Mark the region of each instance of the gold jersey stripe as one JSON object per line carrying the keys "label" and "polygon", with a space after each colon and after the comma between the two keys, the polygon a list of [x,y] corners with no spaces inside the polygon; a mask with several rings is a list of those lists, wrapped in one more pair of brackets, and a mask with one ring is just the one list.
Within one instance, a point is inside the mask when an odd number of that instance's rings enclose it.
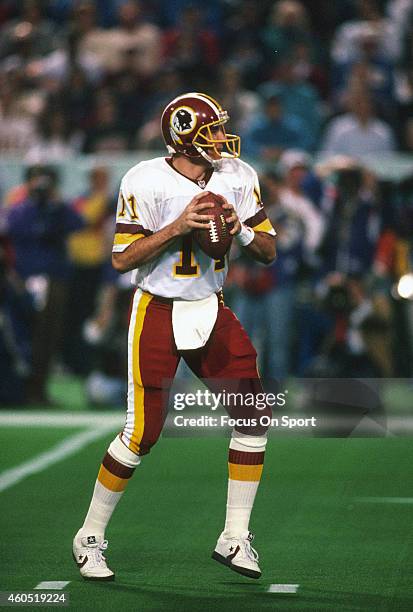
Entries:
{"label": "gold jersey stripe", "polygon": [[140,339],[148,306],[153,298],[152,294],[142,293],[137,307],[135,325],[133,335],[132,364],[134,387],[134,427],[129,446],[130,450],[138,454],[140,445],[143,435],[145,422],[144,413],[144,386],[143,388],[140,366]]}
{"label": "gold jersey stripe", "polygon": [[124,491],[128,483],[129,479],[124,479],[114,475],[110,472],[102,465],[101,466],[98,475],[98,481],[106,488],[114,492],[119,492]]}
{"label": "gold jersey stripe", "polygon": [[256,200],[258,205],[262,205],[261,202],[261,196],[259,190],[256,188],[254,188],[253,194]]}
{"label": "gold jersey stripe", "polygon": [[228,463],[229,469],[229,477],[231,480],[248,481],[258,481],[260,480],[263,468],[263,464],[257,465],[242,465],[238,464]]}
{"label": "gold jersey stripe", "polygon": [[146,237],[142,234],[115,234],[113,241],[114,246],[118,245],[122,245],[122,246],[131,244],[137,240]]}
{"label": "gold jersey stripe", "polygon": [[258,225],[253,227],[254,231],[270,232],[273,228],[271,223],[269,219],[265,219],[265,220],[258,224]]}

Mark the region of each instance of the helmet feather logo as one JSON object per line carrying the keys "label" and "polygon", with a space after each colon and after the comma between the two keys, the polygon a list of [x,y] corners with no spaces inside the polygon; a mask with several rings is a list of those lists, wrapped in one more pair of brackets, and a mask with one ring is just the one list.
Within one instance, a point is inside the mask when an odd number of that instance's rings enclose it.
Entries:
{"label": "helmet feather logo", "polygon": [[183,106],[174,110],[171,116],[171,125],[176,134],[187,134],[191,132],[194,128],[196,124],[196,115],[194,110],[189,107]]}

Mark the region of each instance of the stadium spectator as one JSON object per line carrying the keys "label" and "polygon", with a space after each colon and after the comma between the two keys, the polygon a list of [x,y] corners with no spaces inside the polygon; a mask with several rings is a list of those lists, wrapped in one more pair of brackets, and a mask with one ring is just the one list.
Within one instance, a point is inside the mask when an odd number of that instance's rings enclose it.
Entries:
{"label": "stadium spectator", "polygon": [[222,65],[219,72],[219,80],[217,86],[217,98],[223,101],[223,106],[228,110],[231,120],[231,129],[235,132],[245,132],[248,128],[249,123],[252,117],[256,115],[261,111],[262,101],[260,97],[256,92],[244,88],[243,85],[241,71],[233,64],[227,63]]}
{"label": "stadium spectator", "polygon": [[246,0],[239,6],[234,6],[224,24],[224,30],[221,42],[225,57],[227,62],[236,67],[242,76],[243,84],[249,89],[255,89],[265,73],[264,56],[263,46],[260,37],[261,30],[265,22],[265,11],[263,5],[253,0]]}
{"label": "stadium spectator", "polygon": [[293,67],[294,74],[298,82],[307,82],[315,89],[322,100],[328,100],[330,86],[328,76],[327,67],[321,59],[317,57],[311,46],[308,42],[302,42],[295,45],[291,53],[291,63]]}
{"label": "stadium spectator", "polygon": [[39,0],[25,0],[21,3],[21,12],[20,17],[4,24],[0,32],[0,59],[10,56],[15,55],[25,59],[25,61],[36,58],[42,57],[53,50],[56,44],[55,31],[52,23],[44,17],[42,7],[43,3]]}
{"label": "stadium spectator", "polygon": [[126,52],[134,52],[135,69],[137,73],[148,78],[156,74],[161,65],[161,33],[158,27],[143,17],[141,4],[136,0],[127,0],[119,5],[118,14],[118,25],[105,31],[104,42],[101,48],[100,56],[105,67],[110,73],[116,73],[125,69],[125,60],[128,56]]}
{"label": "stadium spectator", "polygon": [[336,62],[346,62],[357,58],[360,53],[360,46],[366,32],[376,31],[378,38],[378,42],[382,55],[393,61],[398,59],[400,52],[400,37],[398,36],[399,30],[394,22],[390,19],[385,17],[384,12],[378,0],[358,0],[355,2],[356,12],[355,18],[351,20],[347,20],[336,29],[331,45],[331,57]]}
{"label": "stadium spectator", "polygon": [[[136,148],[146,149],[158,150],[163,146],[163,142],[159,132],[159,117],[166,104],[170,99],[180,95],[182,91],[186,88],[183,73],[177,69],[167,65],[159,74],[160,80],[159,86],[153,89],[143,100],[143,104],[144,112],[142,113],[144,118],[143,124],[139,127],[136,133]],[[135,126],[139,124],[139,117],[136,121],[136,113],[132,108],[131,121]],[[137,98],[141,100],[141,95]]]}
{"label": "stadium spectator", "polygon": [[329,190],[324,200],[323,207],[328,217],[327,229],[322,249],[324,257],[325,269],[329,272],[337,271],[346,276],[351,275],[362,275],[368,273],[372,265],[383,225],[381,211],[376,193],[366,184],[364,171],[356,162],[345,167],[337,168],[334,179],[335,188]]}
{"label": "stadium spectator", "polygon": [[[119,111],[119,116],[122,127],[129,132],[133,129],[134,133],[139,125],[143,123],[150,107],[148,100],[151,94],[151,90],[146,81],[142,76],[136,72],[136,66],[133,60],[133,53],[131,53],[130,61],[125,62],[125,68],[116,74],[116,78],[110,84],[114,83],[114,90]],[[165,83],[163,79],[159,84],[159,91]],[[158,91],[158,86],[154,94],[155,96]]]}
{"label": "stadium spectator", "polygon": [[402,147],[408,151],[413,151],[413,123],[412,121],[413,113],[413,16],[413,7],[409,24],[406,25],[406,31],[403,40],[402,54],[400,60],[398,68],[396,93],[398,102],[398,111],[399,125]]}
{"label": "stadium spectator", "polygon": [[268,216],[277,231],[278,251],[277,259],[268,269],[256,264],[251,265],[244,259],[238,263],[245,269],[243,274],[238,273],[242,290],[234,307],[245,328],[258,345],[262,345],[264,360],[260,368],[264,377],[284,379],[292,370],[291,354],[294,324],[297,312],[296,305],[296,297],[298,282],[303,266],[313,266],[315,253],[322,240],[324,229],[324,218],[303,192],[302,183],[309,165],[308,155],[301,151],[285,151],[280,160],[281,180],[271,172],[263,176],[264,197]]}
{"label": "stadium spectator", "polygon": [[78,151],[74,139],[70,137],[67,122],[67,116],[61,108],[46,108],[39,119],[38,130],[38,135],[36,140],[28,150],[26,154],[26,159],[30,164],[49,163],[55,163],[63,161],[72,156]]}
{"label": "stadium spectator", "polygon": [[260,39],[260,34],[265,22],[265,11],[263,6],[254,0],[246,0],[237,6],[230,7],[230,11],[224,25],[224,30],[222,38],[222,43],[228,57],[232,50],[240,48],[244,45],[249,48],[256,48],[260,54],[261,52],[262,43]]}
{"label": "stadium spectator", "polygon": [[30,334],[34,312],[33,303],[21,280],[13,269],[12,258],[9,242],[3,233],[2,220],[0,218],[0,369],[1,373],[0,380],[0,405],[15,405],[24,403],[26,398],[26,384],[30,369],[31,347]]}
{"label": "stadium spectator", "polygon": [[[19,184],[13,187],[8,191],[4,194],[3,203],[4,209],[18,205],[25,201],[28,197],[29,187],[28,187],[31,177],[37,175],[38,171],[38,166],[34,165],[30,165],[25,168],[23,172],[23,181]],[[0,210],[0,219],[2,218],[1,213],[1,207]]]}
{"label": "stadium spectator", "polygon": [[72,71],[75,67],[79,67],[87,76],[88,80],[96,84],[100,83],[103,77],[104,73],[103,67],[97,55],[87,50],[83,50],[79,45],[80,40],[75,30],[70,30],[62,39],[60,46],[54,51],[42,58],[30,62],[27,66],[26,72],[30,79],[38,83],[41,88],[52,93],[58,92],[64,82],[68,80]]}
{"label": "stadium spectator", "polygon": [[381,120],[375,115],[371,100],[367,92],[355,91],[350,96],[348,102],[348,112],[331,120],[326,129],[320,149],[323,154],[328,155],[341,154],[356,158],[370,154],[376,155],[394,151],[396,145],[394,133],[391,126]]}
{"label": "stadium spectator", "polygon": [[179,23],[164,33],[163,42],[163,55],[165,60],[180,70],[185,77],[193,79],[202,86],[202,79],[207,79],[220,60],[219,42],[214,32],[205,26],[203,11],[199,6],[189,5],[183,9]]}
{"label": "stadium spectator", "polygon": [[107,38],[107,31],[97,25],[96,3],[87,0],[76,3],[73,7],[71,27],[69,35],[77,41],[79,52],[79,57],[94,59],[95,63],[102,68],[106,67],[107,56],[110,51],[110,46],[108,49]]}
{"label": "stadium spectator", "polygon": [[73,140],[77,143],[83,143],[85,132],[93,123],[93,114],[94,92],[93,86],[84,70],[75,63],[64,81],[60,90],[53,100],[54,104],[63,110],[67,122],[70,135]]}
{"label": "stadium spectator", "polygon": [[312,85],[304,81],[300,76],[292,60],[288,58],[279,63],[271,79],[265,82],[258,88],[258,92],[265,98],[269,98],[275,96],[279,98],[283,109],[286,115],[299,118],[302,123],[303,129],[301,135],[301,148],[307,150],[315,150],[319,134],[321,123],[321,111],[320,100],[317,92]]}
{"label": "stadium spectator", "polygon": [[[162,69],[159,73],[159,83],[154,88],[147,88],[141,87],[138,96],[138,102],[130,97],[130,119],[133,124],[135,130],[141,119],[143,120],[143,125],[152,121],[154,114],[154,109],[163,108],[169,99],[179,95],[187,86],[182,73],[177,69],[169,65]],[[139,114],[136,110],[136,106],[141,102],[141,118]]]}
{"label": "stadium spectator", "polygon": [[413,6],[411,0],[388,0],[386,8],[386,12],[388,17],[396,27],[397,34],[397,38],[401,40],[411,24],[413,17]]}
{"label": "stadium spectator", "polygon": [[[389,303],[390,285],[388,277],[393,239],[389,226],[391,219],[388,200],[382,199],[376,178],[361,167],[352,158],[334,158],[328,162],[325,168],[319,167],[319,172],[323,174],[324,186],[321,206],[326,218],[326,230],[323,242],[319,250],[321,261],[317,268],[316,279],[324,289],[323,298],[319,304],[312,298],[311,303],[303,306],[298,331],[300,339],[297,353],[298,373],[306,377],[317,352],[326,350],[325,338],[335,334],[342,339],[341,314],[347,315],[347,305],[343,312],[340,303],[351,294],[358,287],[365,296],[369,290],[368,300],[372,307],[367,311],[361,310],[363,317],[359,318],[357,309],[354,315],[357,325],[364,320],[364,314],[376,314],[383,319],[385,327],[390,319],[390,307]],[[314,374],[321,376],[345,375],[343,369],[340,375],[333,367],[329,372]],[[356,307],[352,297],[351,311]],[[320,363],[325,364],[325,355]],[[377,277],[373,277],[373,269]],[[387,362],[392,362],[389,356]],[[336,322],[338,326],[334,332]]]}
{"label": "stadium spectator", "polygon": [[94,353],[91,362],[93,368],[87,377],[85,383],[86,391],[89,401],[95,405],[122,405],[126,393],[127,385],[125,374],[127,370],[127,355],[124,349],[127,338],[130,304],[133,293],[129,274],[120,276],[115,273],[107,271],[100,290],[96,310],[85,326],[85,340],[88,345],[88,351]]}
{"label": "stadium spectator", "polygon": [[[112,194],[110,190],[108,168],[101,166],[97,166],[90,171],[88,190],[74,201],[72,207],[75,212],[82,216],[86,223],[86,227],[72,234],[68,240],[68,251],[72,266],[72,270],[70,278],[64,325],[65,332],[63,357],[65,365],[76,374],[87,374],[91,366],[91,358],[88,352],[88,347],[84,340],[83,331],[84,323],[95,310],[97,296],[102,282],[105,268],[110,259],[111,245],[106,223],[114,205]],[[112,225],[110,225],[110,235],[112,232]]]}
{"label": "stadium spectator", "polygon": [[163,109],[163,105],[160,103],[154,107],[147,120],[144,124],[138,131],[136,141],[137,139],[137,148],[145,150],[159,150],[161,145],[161,138],[159,134],[159,114]]}
{"label": "stadium spectator", "polygon": [[262,38],[267,57],[273,62],[282,61],[291,56],[293,49],[297,44],[306,43],[312,45],[314,44],[314,39],[311,34],[307,12],[303,3],[296,0],[281,0],[274,3],[272,9],[269,22],[262,32]]}
{"label": "stadium spectator", "polygon": [[264,67],[263,62],[263,55],[259,47],[255,46],[251,40],[246,39],[246,42],[240,42],[232,44],[227,57],[227,61],[238,69],[242,75],[243,81],[246,87],[254,90],[262,80],[263,71]]}
{"label": "stadium spectator", "polygon": [[[203,11],[204,15],[203,21],[216,32],[222,33],[223,21],[223,17],[234,7],[226,5],[220,0],[210,0],[207,4],[202,0],[175,0],[169,4],[162,3],[162,8],[161,15],[156,15],[157,21],[166,29],[179,24],[181,22],[183,13],[188,6],[199,8]],[[242,4],[237,7],[237,13],[241,11],[246,0],[243,0]],[[151,17],[156,11],[158,6],[155,4],[152,10]],[[147,12],[150,7],[146,6]]]}
{"label": "stadium spectator", "polygon": [[28,78],[25,67],[21,61],[17,59],[9,62],[5,61],[3,65],[4,70],[0,70],[0,90],[6,89],[6,91],[11,91],[14,102],[13,109],[15,115],[19,115],[33,119],[37,119],[44,107],[46,99],[46,92],[35,87],[31,87],[31,82]]}
{"label": "stadium spectator", "polygon": [[339,109],[345,105],[347,92],[353,89],[355,85],[366,87],[370,94],[377,110],[382,118],[393,119],[395,111],[395,98],[394,62],[384,55],[379,43],[378,33],[373,29],[366,29],[360,39],[360,50],[358,56],[342,62],[335,63],[332,70],[333,99]]}
{"label": "stadium spectator", "polygon": [[95,97],[95,118],[93,127],[88,130],[83,147],[85,153],[110,153],[124,151],[128,149],[130,136],[122,125],[116,98],[112,95],[111,91],[103,90]]}
{"label": "stadium spectator", "polygon": [[305,132],[305,126],[299,118],[293,115],[289,115],[285,114],[280,100],[278,96],[272,96],[265,103],[264,108],[264,112],[251,119],[248,129],[243,135],[243,150],[245,155],[258,158],[264,161],[272,162],[277,161],[282,152],[286,149],[291,148],[300,148]]}
{"label": "stadium spectator", "polygon": [[17,106],[14,91],[10,85],[3,81],[0,93],[0,153],[17,156],[22,155],[34,144],[36,135],[36,127],[34,118],[28,115]]}
{"label": "stadium spectator", "polygon": [[325,278],[318,288],[320,305],[326,316],[327,332],[321,344],[319,354],[313,361],[306,372],[306,376],[312,376],[326,378],[373,378],[390,377],[393,373],[393,363],[391,351],[390,325],[391,321],[380,312],[362,276],[347,276],[334,271]]}
{"label": "stadium spectator", "polygon": [[309,261],[310,254],[314,253],[319,246],[324,233],[325,222],[321,213],[317,211],[313,203],[303,190],[308,176],[311,165],[311,158],[303,150],[288,150],[282,156],[279,161],[279,166],[280,172],[283,178],[283,182],[279,191],[279,201],[283,209],[290,212],[294,216],[298,218],[302,217],[302,222],[305,228],[302,245],[304,258]]}
{"label": "stadium spectator", "polygon": [[50,405],[46,387],[51,364],[61,340],[61,327],[67,291],[67,283],[70,271],[70,265],[67,255],[66,241],[69,234],[83,227],[83,222],[79,215],[73,211],[62,201],[57,192],[58,177],[56,171],[47,167],[38,167],[36,172],[32,172],[28,182],[28,198],[19,205],[11,208],[8,215],[8,233],[15,252],[17,273],[30,285],[41,287],[42,293],[33,331],[32,370],[28,386],[28,402]]}

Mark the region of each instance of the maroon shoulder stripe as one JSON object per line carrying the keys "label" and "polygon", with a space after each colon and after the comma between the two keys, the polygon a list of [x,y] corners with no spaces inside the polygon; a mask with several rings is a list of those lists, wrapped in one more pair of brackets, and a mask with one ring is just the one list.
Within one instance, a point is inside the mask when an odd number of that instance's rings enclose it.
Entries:
{"label": "maroon shoulder stripe", "polygon": [[261,208],[256,214],[245,221],[244,220],[244,224],[252,228],[258,225],[268,218],[264,208]]}
{"label": "maroon shoulder stripe", "polygon": [[264,452],[247,452],[229,449],[229,456],[228,461],[233,464],[246,465],[259,465],[263,464],[264,460]]}
{"label": "maroon shoulder stripe", "polygon": [[135,224],[120,223],[116,223],[116,233],[141,234],[148,236],[153,234],[152,230],[146,229],[141,225]]}
{"label": "maroon shoulder stripe", "polygon": [[103,459],[102,464],[109,472],[115,476],[124,479],[129,479],[133,475],[135,468],[127,467],[120,463],[115,459],[107,452]]}

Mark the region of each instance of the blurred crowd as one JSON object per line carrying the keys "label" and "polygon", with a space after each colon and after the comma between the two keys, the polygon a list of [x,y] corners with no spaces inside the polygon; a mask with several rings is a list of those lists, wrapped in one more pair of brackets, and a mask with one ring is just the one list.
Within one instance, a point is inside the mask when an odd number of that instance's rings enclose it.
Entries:
{"label": "blurred crowd", "polygon": [[274,161],[285,147],[353,155],[413,149],[413,47],[412,40],[413,14],[411,0],[307,0],[212,0],[207,3],[196,0],[146,0],[47,0],[3,0],[0,9],[0,152],[23,157],[31,162],[64,159],[77,153],[109,152],[162,147],[158,126],[160,111],[173,96],[184,91],[205,91],[222,101],[232,117],[232,129],[243,136],[243,155]]}
{"label": "blurred crowd", "polygon": [[80,197],[62,198],[58,165],[78,155],[164,149],[159,126],[160,111],[171,98],[185,91],[204,91],[218,99],[231,115],[231,131],[241,135],[243,157],[258,165],[265,209],[278,233],[278,258],[270,268],[254,263],[234,248],[225,297],[257,344],[263,376],[409,377],[413,372],[413,320],[412,299],[413,173],[401,181],[380,180],[364,165],[365,156],[413,150],[413,0],[261,0],[162,1],[4,0],[0,7],[0,153],[26,161],[23,183],[2,192],[0,210],[0,404],[48,404],[47,383],[53,367],[83,377],[91,401],[101,403],[121,402],[125,388],[126,339],[131,286],[110,267],[110,256],[116,196],[111,190],[111,167],[97,162],[88,174],[88,188]]}

